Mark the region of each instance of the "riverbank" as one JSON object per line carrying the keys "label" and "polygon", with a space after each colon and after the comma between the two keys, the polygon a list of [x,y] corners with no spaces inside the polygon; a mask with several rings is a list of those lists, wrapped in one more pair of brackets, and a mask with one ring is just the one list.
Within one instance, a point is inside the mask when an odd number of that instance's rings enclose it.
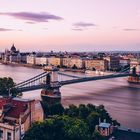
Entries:
{"label": "riverbank", "polygon": [[25,67],[37,69],[42,69],[42,66],[38,66],[24,63],[14,63],[8,62],[4,62],[0,60],[0,63],[4,65],[14,66],[19,67]]}
{"label": "riverbank", "polygon": [[[25,63],[20,63],[8,62],[4,62],[1,60],[0,59],[0,63],[4,65],[14,66],[21,67],[25,67],[37,69],[43,69],[43,66],[39,66]],[[74,72],[84,73],[86,71],[81,69],[76,69],[64,68],[60,68],[59,70],[61,71]]]}

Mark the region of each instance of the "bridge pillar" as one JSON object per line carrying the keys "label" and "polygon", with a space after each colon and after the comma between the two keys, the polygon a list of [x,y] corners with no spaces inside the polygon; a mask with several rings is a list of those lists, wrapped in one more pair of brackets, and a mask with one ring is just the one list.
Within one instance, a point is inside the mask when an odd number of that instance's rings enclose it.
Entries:
{"label": "bridge pillar", "polygon": [[46,79],[46,84],[50,85],[49,86],[49,88],[45,89],[42,90],[41,93],[42,100],[48,102],[46,103],[51,104],[61,102],[61,95],[60,88],[61,86],[58,80],[58,71],[60,71],[56,68],[51,66],[48,66],[43,69],[48,73]]}
{"label": "bridge pillar", "polygon": [[137,75],[137,70],[135,66],[134,68],[133,66],[132,71],[129,76],[128,78],[128,82],[131,83],[140,83],[140,75],[138,73]]}

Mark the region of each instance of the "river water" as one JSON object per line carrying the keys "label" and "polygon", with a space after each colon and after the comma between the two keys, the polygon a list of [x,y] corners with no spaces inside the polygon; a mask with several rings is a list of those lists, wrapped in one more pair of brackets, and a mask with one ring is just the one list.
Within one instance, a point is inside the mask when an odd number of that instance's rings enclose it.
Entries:
{"label": "river water", "polygon": [[[61,87],[62,101],[63,106],[68,106],[69,104],[73,104],[77,105],[82,103],[84,104],[91,103],[97,105],[103,104],[113,118],[113,119],[117,119],[122,125],[129,128],[140,129],[140,85],[134,85],[130,84],[127,82],[127,78],[117,78],[113,79],[110,79],[97,81],[87,82],[69,85]],[[36,69],[24,67],[20,67],[5,65],[0,64],[0,77],[12,77],[16,83],[18,83],[28,79],[43,72],[41,69]],[[28,92],[23,93],[23,98],[31,98],[40,99],[40,90],[36,91]],[[82,75],[80,74],[78,73],[78,75]]]}

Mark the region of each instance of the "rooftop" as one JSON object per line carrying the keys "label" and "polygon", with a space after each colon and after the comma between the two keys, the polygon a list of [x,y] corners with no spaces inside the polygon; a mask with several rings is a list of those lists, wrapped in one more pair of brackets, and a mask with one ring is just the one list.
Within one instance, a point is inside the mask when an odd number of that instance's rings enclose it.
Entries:
{"label": "rooftop", "polygon": [[111,124],[109,123],[101,123],[100,122],[99,127],[108,128],[109,128]]}

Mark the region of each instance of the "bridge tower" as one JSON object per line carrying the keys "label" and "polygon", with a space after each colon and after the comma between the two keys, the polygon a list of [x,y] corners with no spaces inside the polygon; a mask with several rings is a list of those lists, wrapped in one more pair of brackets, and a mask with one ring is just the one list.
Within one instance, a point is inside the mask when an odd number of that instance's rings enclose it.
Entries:
{"label": "bridge tower", "polygon": [[128,78],[128,82],[131,83],[133,83],[140,84],[140,75],[138,75],[136,71],[136,67],[134,67],[133,66],[132,71],[129,76]]}
{"label": "bridge tower", "polygon": [[44,72],[45,71],[48,73],[46,79],[46,84],[49,85],[49,88],[45,89],[42,90],[41,93],[42,100],[48,103],[49,104],[51,104],[61,102],[61,95],[60,88],[61,86],[58,80],[58,73],[59,69],[55,67],[51,66],[47,66],[44,68]]}

